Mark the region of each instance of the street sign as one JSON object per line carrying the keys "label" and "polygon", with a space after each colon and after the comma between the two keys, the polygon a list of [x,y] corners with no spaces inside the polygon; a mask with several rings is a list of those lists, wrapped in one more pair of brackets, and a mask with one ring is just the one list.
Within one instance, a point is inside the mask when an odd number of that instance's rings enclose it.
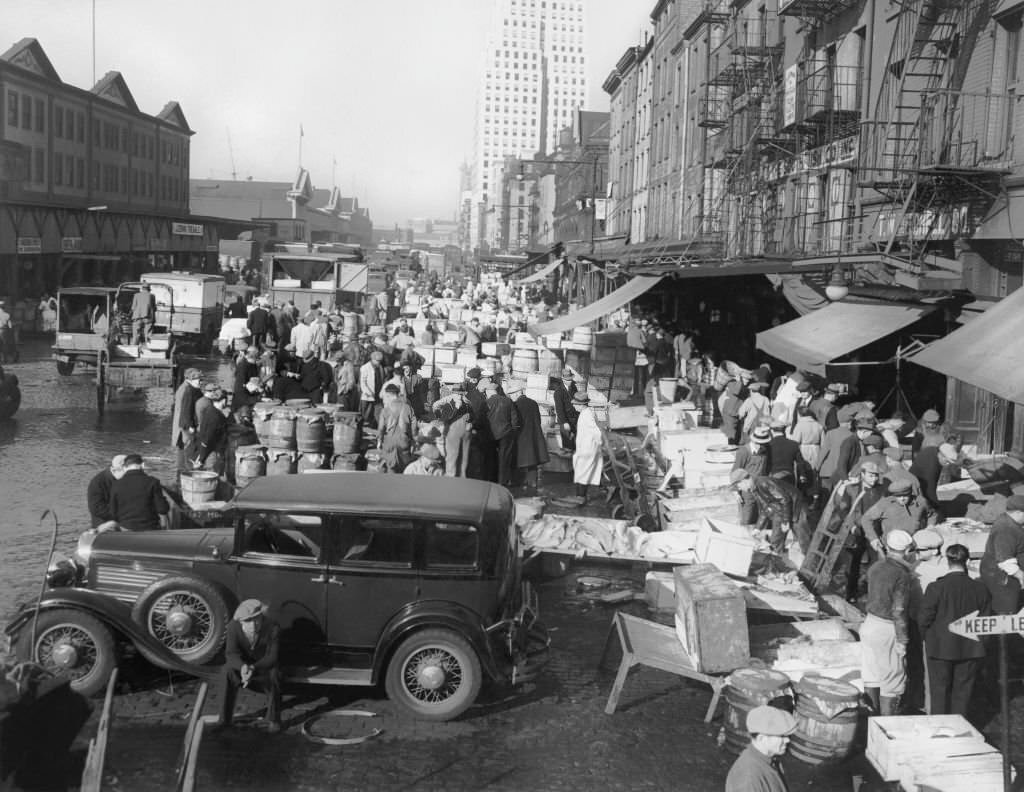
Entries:
{"label": "street sign", "polygon": [[977,641],[983,636],[1006,634],[1024,634],[1024,608],[1016,614],[1011,614],[984,616],[979,616],[977,610],[950,623],[949,628],[950,632],[972,640]]}

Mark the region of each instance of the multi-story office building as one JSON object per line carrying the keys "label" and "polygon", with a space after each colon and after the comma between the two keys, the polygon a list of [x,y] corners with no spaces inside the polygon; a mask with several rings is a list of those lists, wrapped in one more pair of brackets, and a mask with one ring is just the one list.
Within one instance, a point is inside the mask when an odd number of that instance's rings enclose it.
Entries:
{"label": "multi-story office building", "polygon": [[170,102],[154,116],[143,112],[137,105],[122,74],[111,71],[88,90],[65,84],[36,39],[23,39],[0,56],[0,217],[0,294],[35,294],[73,283],[115,283],[150,268],[200,269],[216,267],[218,224],[190,216],[188,175],[191,129],[178,102]]}
{"label": "multi-story office building", "polygon": [[559,131],[571,122],[572,110],[582,107],[586,93],[585,68],[584,0],[497,0],[487,41],[477,109],[471,224],[471,246],[484,250],[498,246],[503,215],[492,210],[501,202],[502,171],[506,157],[529,158],[536,154],[553,151],[557,144]]}

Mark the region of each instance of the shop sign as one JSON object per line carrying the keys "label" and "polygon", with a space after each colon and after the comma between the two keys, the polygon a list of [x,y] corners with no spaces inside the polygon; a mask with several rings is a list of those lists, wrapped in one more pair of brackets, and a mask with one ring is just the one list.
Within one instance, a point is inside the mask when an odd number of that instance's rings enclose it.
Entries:
{"label": "shop sign", "polygon": [[985,616],[979,616],[979,611],[975,610],[968,614],[950,623],[948,628],[951,633],[967,638],[976,642],[982,637],[1004,634],[1024,634],[1024,608],[1015,614],[1005,614]]}
{"label": "shop sign", "polygon": [[18,237],[16,250],[18,254],[37,254],[42,253],[42,241],[40,237]]}
{"label": "shop sign", "polygon": [[82,252],[83,248],[83,237],[62,237],[61,242],[61,251],[64,253],[75,253]]}
{"label": "shop sign", "polygon": [[209,244],[204,248],[208,252],[219,252],[219,244]]}
{"label": "shop sign", "polygon": [[960,205],[937,211],[933,210],[906,213],[899,228],[895,228],[900,214],[899,209],[884,209],[878,216],[876,238],[887,239],[897,236],[905,236],[911,239],[922,239],[926,238],[935,240],[950,239],[965,235],[969,230],[967,205]]}
{"label": "shop sign", "polygon": [[783,126],[790,126],[796,123],[797,98],[798,66],[795,63],[787,68],[784,74],[783,95]]}
{"label": "shop sign", "polygon": [[852,166],[858,155],[859,136],[855,135],[832,142],[825,146],[809,150],[791,158],[787,158],[764,165],[761,170],[761,179],[771,182],[778,181],[808,172],[835,167]]}
{"label": "shop sign", "polygon": [[204,236],[204,228],[202,224],[197,224],[176,222],[172,222],[172,234],[182,236]]}
{"label": "shop sign", "polygon": [[167,241],[160,238],[149,238],[148,243],[148,249],[153,250],[167,250]]}

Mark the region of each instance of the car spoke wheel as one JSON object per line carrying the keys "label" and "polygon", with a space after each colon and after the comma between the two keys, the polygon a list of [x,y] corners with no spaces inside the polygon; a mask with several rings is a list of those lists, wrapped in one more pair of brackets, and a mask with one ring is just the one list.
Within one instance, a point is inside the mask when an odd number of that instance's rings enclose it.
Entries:
{"label": "car spoke wheel", "polygon": [[[133,609],[133,617],[148,633],[168,650],[186,662],[203,664],[213,659],[223,644],[229,614],[223,596],[209,582],[196,578],[178,576],[156,581],[139,597]],[[152,661],[159,662],[157,657],[140,645],[140,651]]]}
{"label": "car spoke wheel", "polygon": [[210,603],[196,593],[188,591],[174,591],[164,594],[154,601],[148,612],[147,628],[151,635],[177,654],[202,651],[205,644],[214,640],[212,628],[214,619]]}
{"label": "car spoke wheel", "polygon": [[[35,631],[35,641],[31,658],[41,666],[56,676],[69,679],[72,689],[84,695],[91,695],[103,689],[116,663],[114,639],[109,629],[95,617],[85,613],[67,609],[41,612]],[[32,623],[25,624],[23,635],[30,641],[32,633]]]}
{"label": "car spoke wheel", "polygon": [[479,659],[470,644],[459,634],[445,630],[425,630],[414,634],[401,643],[392,658],[388,668],[385,682],[389,698],[421,719],[443,721],[457,717],[474,702],[480,690],[482,677]]}

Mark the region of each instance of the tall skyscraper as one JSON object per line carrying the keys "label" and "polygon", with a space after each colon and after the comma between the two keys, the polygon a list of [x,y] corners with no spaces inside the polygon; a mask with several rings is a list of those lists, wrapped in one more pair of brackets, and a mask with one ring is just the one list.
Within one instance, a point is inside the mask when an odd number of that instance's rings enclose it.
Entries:
{"label": "tall skyscraper", "polygon": [[552,152],[557,144],[559,130],[571,123],[573,110],[582,107],[586,95],[585,70],[584,0],[495,0],[478,100],[475,151],[473,165],[473,197],[471,223],[471,238],[474,249],[484,243],[493,248],[497,241],[497,216],[509,209],[498,204],[505,157],[531,158],[539,152]]}

